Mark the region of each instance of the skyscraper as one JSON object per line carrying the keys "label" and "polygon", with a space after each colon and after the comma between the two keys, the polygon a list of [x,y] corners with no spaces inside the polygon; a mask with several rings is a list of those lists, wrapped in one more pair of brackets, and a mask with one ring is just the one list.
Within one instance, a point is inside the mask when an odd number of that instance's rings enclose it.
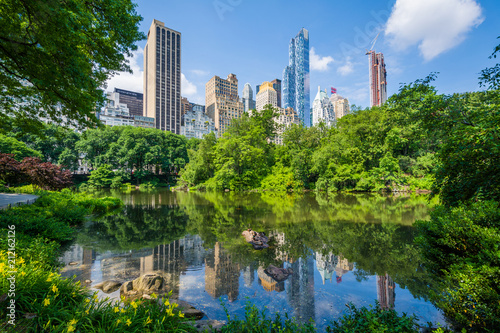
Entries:
{"label": "skyscraper", "polygon": [[250,84],[246,83],[243,89],[242,98],[242,102],[244,105],[244,110],[245,112],[249,112],[249,110],[255,109],[255,101],[253,98],[253,92]]}
{"label": "skyscraper", "polygon": [[322,122],[327,126],[330,127],[335,125],[336,121],[335,111],[334,106],[328,97],[326,90],[321,92],[319,85],[318,87],[318,92],[313,102],[313,125],[317,125]]}
{"label": "skyscraper", "polygon": [[273,87],[273,84],[270,82],[264,82],[260,85],[260,89],[256,97],[256,110],[260,111],[264,109],[265,105],[270,104],[274,107],[277,107],[277,93]]}
{"label": "skyscraper", "polygon": [[289,45],[289,65],[283,70],[283,108],[291,107],[296,111],[304,125],[308,127],[311,126],[310,105],[310,91],[309,68],[309,37],[308,30],[302,28],[295,38],[292,38]]}
{"label": "skyscraper", "polygon": [[126,104],[129,109],[130,116],[143,116],[143,94],[122,89],[114,88],[114,93],[119,93],[119,103]]}
{"label": "skyscraper", "polygon": [[383,54],[381,53],[377,53],[373,50],[367,52],[367,55],[369,55],[369,62],[370,84],[370,98],[371,106],[379,106],[383,104],[387,99],[387,84],[386,71]]}
{"label": "skyscraper", "polygon": [[155,128],[179,134],[181,121],[181,33],[165,27],[164,23],[154,19],[148,33],[148,37],[144,52],[144,116],[155,118]]}
{"label": "skyscraper", "polygon": [[238,81],[235,74],[229,74],[226,80],[216,76],[212,77],[206,84],[205,89],[206,109],[206,113],[214,120],[215,128],[218,132],[218,136],[221,137],[231,123],[232,119],[241,117],[244,111],[244,107],[238,96]]}
{"label": "skyscraper", "polygon": [[282,81],[278,79],[274,79],[274,80],[270,82],[272,83],[273,87],[277,94],[277,106],[281,108],[282,102],[281,103],[282,98]]}

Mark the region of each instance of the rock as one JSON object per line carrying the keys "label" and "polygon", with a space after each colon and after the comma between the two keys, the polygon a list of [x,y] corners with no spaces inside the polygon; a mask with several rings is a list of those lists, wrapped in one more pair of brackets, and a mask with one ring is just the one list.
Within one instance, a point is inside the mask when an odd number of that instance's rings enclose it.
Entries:
{"label": "rock", "polygon": [[160,291],[163,285],[164,280],[163,277],[155,273],[151,273],[153,274],[148,274],[141,276],[133,281],[133,289],[139,292],[150,294],[154,292]]}
{"label": "rock", "polygon": [[191,319],[198,320],[204,317],[205,315],[203,312],[197,309],[187,302],[181,300],[171,299],[170,302],[178,304],[181,312],[184,313],[185,318]]}
{"label": "rock", "polygon": [[92,280],[87,280],[89,279],[85,280],[84,282],[89,284],[93,282]]}
{"label": "rock", "polygon": [[264,232],[259,232],[259,233],[249,228],[249,229],[246,230],[242,232],[242,234],[247,242],[253,245],[254,249],[259,250],[270,247],[267,243],[269,239],[268,238],[265,234]]}
{"label": "rock", "polygon": [[279,268],[273,265],[270,265],[263,271],[270,276],[275,280],[279,282],[286,280],[293,272],[294,271],[290,268],[287,269],[283,268]]}
{"label": "rock", "polygon": [[80,263],[76,262],[71,262],[67,265],[77,265]]}
{"label": "rock", "polygon": [[99,289],[100,289],[105,293],[111,293],[119,289],[122,284],[121,282],[113,280],[109,280],[102,282],[94,286],[94,288]]}
{"label": "rock", "polygon": [[216,332],[220,331],[222,328],[226,323],[225,321],[211,320],[199,320],[194,323],[194,327],[199,331],[197,332],[203,332],[207,331],[211,332],[215,331]]}
{"label": "rock", "polygon": [[120,288],[120,294],[127,294],[133,291],[133,281],[128,281],[124,283],[123,283]]}

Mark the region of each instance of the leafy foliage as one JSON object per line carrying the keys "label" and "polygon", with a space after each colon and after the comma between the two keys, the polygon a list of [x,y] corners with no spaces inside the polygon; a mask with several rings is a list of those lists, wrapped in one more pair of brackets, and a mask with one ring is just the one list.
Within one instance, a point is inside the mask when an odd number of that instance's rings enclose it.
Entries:
{"label": "leafy foliage", "polygon": [[105,97],[101,88],[110,76],[119,71],[131,71],[124,56],[131,56],[131,51],[138,49],[135,42],[144,38],[144,34],[139,32],[138,25],[142,18],[135,11],[136,5],[129,0],[111,1],[106,0],[80,1],[35,0],[31,1],[7,0],[2,2],[0,9],[2,24],[0,55],[0,71],[1,93],[0,97],[1,121],[6,115],[15,116],[15,121],[19,126],[35,128],[41,118],[49,118],[57,122],[64,116],[68,122],[77,125],[92,125],[98,121],[92,111],[104,103]]}
{"label": "leafy foliage", "polygon": [[394,309],[382,309],[377,301],[374,309],[365,308],[367,307],[356,308],[354,304],[350,303],[346,305],[350,312],[337,321],[333,321],[332,326],[327,327],[327,332],[336,333],[364,332],[371,333],[386,332],[390,333],[391,332],[397,333],[401,332],[416,333],[420,331],[417,325],[416,315],[410,316],[404,313],[400,317]]}

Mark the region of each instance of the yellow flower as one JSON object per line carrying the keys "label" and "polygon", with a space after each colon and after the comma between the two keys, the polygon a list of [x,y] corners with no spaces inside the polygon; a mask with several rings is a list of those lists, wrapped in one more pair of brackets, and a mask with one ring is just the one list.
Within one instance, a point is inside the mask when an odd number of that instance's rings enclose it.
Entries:
{"label": "yellow flower", "polygon": [[131,306],[135,309],[137,309],[137,304],[133,301],[132,303],[131,301]]}
{"label": "yellow flower", "polygon": [[97,297],[97,293],[94,293],[92,297],[94,300],[97,300],[98,296]]}
{"label": "yellow flower", "polygon": [[184,314],[181,312],[179,312],[179,318],[184,318]]}
{"label": "yellow flower", "polygon": [[88,309],[84,312],[87,314],[89,314],[89,309]]}
{"label": "yellow flower", "polygon": [[4,271],[4,267],[6,266],[5,263],[1,262],[3,263],[0,263],[0,273]]}
{"label": "yellow flower", "polygon": [[69,323],[71,325],[76,325],[77,321],[77,320],[73,318]]}
{"label": "yellow flower", "polygon": [[76,331],[75,330],[75,328],[74,327],[70,325],[69,327],[68,325],[67,331],[68,333]]}
{"label": "yellow flower", "polygon": [[51,320],[50,320],[44,325],[44,329],[46,330],[50,324]]}
{"label": "yellow flower", "polygon": [[165,306],[169,306],[170,305],[169,300],[170,299],[166,299],[165,303],[164,304]]}
{"label": "yellow flower", "polygon": [[119,318],[116,323],[119,324],[121,323],[121,320]]}
{"label": "yellow flower", "polygon": [[126,323],[128,327],[129,326],[132,324],[132,323],[130,319],[127,319]]}
{"label": "yellow flower", "polygon": [[146,321],[145,321],[144,325],[149,325],[147,324],[152,323],[152,321],[148,315],[148,317]]}
{"label": "yellow flower", "polygon": [[24,271],[20,273],[22,275],[20,276],[25,276],[26,274]]}
{"label": "yellow flower", "polygon": [[46,306],[50,305],[50,300],[46,298],[45,300],[44,298],[43,305]]}
{"label": "yellow flower", "polygon": [[115,313],[119,312],[120,311],[118,307],[114,307],[113,309]]}
{"label": "yellow flower", "polygon": [[121,309],[120,310],[121,313],[125,313],[126,312],[123,308]]}
{"label": "yellow flower", "polygon": [[51,286],[53,287],[51,288],[54,293],[57,293],[58,289],[56,285],[55,284]]}
{"label": "yellow flower", "polygon": [[26,261],[22,258],[21,257],[18,261],[18,265],[19,263],[20,265],[24,263]]}
{"label": "yellow flower", "polygon": [[152,297],[150,298],[156,299],[158,296],[154,293],[153,292],[150,296]]}
{"label": "yellow flower", "polygon": [[90,299],[85,299],[85,303],[89,303],[90,301]]}

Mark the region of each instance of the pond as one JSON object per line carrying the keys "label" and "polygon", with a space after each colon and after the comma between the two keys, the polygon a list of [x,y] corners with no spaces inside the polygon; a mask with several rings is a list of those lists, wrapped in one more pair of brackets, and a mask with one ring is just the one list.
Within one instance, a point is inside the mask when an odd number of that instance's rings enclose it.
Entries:
{"label": "pond", "polygon": [[[68,277],[75,275],[84,284],[91,286],[106,280],[129,281],[151,271],[162,272],[174,297],[188,302],[205,313],[209,319],[226,320],[221,299],[230,313],[243,317],[245,304],[250,301],[260,309],[266,306],[270,313],[285,312],[303,321],[314,320],[320,332],[325,330],[330,321],[341,316],[350,301],[357,306],[373,305],[377,301],[384,307],[394,307],[398,312],[415,313],[419,317],[421,326],[428,322],[445,323],[443,316],[427,299],[427,287],[431,282],[421,267],[417,250],[412,243],[416,233],[412,225],[415,220],[428,218],[429,202],[426,196],[386,196],[371,194],[278,194],[270,192],[256,193],[192,193],[156,190],[148,192],[132,191],[127,192],[109,191],[97,192],[98,196],[110,195],[123,199],[125,206],[121,212],[86,223],[78,232],[76,242],[64,255],[62,259],[66,265],[61,274]],[[248,228],[265,233],[270,237],[269,248],[255,250],[240,233]],[[291,274],[285,281],[277,281],[264,272],[271,264],[279,268],[291,268]],[[120,298],[119,290],[107,295],[99,290],[99,297]]]}

